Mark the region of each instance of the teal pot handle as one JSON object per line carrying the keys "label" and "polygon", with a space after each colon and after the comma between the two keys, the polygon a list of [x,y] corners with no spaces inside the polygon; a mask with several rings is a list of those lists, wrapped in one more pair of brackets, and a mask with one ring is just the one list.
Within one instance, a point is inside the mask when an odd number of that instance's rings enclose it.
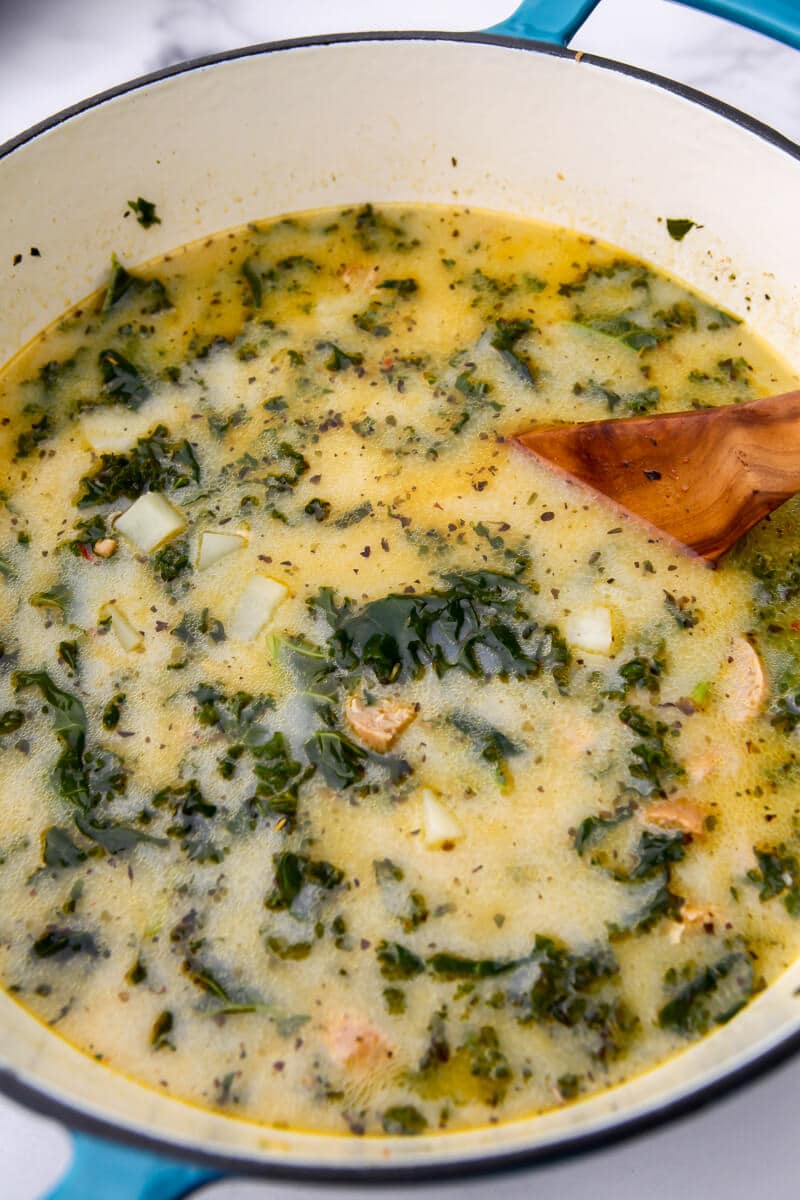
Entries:
{"label": "teal pot handle", "polygon": [[220,1178],[219,1172],[184,1165],[155,1154],[110,1143],[77,1133],[73,1138],[73,1159],[68,1173],[44,1200],[178,1200],[189,1195],[197,1189]]}
{"label": "teal pot handle", "polygon": [[[599,0],[524,0],[507,19],[491,28],[487,32],[566,45],[598,4]],[[800,0],[679,0],[679,2],[749,27],[756,31],[800,49]]]}

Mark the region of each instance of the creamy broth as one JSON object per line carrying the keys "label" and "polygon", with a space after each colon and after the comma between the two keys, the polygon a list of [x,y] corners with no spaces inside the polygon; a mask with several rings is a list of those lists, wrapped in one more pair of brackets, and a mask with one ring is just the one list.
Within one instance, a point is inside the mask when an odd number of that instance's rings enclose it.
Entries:
{"label": "creamy broth", "polygon": [[735,317],[622,252],[570,232],[480,211],[368,206],[257,223],[132,270],[114,262],[107,288],[35,340],[1,374],[0,634],[0,976],[7,991],[57,1033],[110,1067],[174,1097],[258,1122],[330,1132],[412,1134],[511,1119],[577,1100],[642,1073],[728,1020],[796,957],[800,934],[797,725],[800,721],[800,508],[790,503],[754,532],[715,570],[679,553],[526,458],[509,439],[534,424],[734,403],[797,387],[799,378]]}

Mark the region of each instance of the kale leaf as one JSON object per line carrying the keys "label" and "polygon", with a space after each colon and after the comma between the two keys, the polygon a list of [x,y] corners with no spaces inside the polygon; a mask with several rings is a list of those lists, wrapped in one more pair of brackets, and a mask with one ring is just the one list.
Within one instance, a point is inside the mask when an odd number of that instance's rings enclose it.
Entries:
{"label": "kale leaf", "polygon": [[200,479],[200,470],[198,462],[190,443],[184,439],[173,443],[166,426],[159,424],[147,437],[139,439],[134,447],[125,454],[102,454],[100,466],[89,475],[83,477],[80,482],[83,489],[77,500],[78,508],[111,503],[122,497],[136,499],[147,490],[160,491],[183,488]]}

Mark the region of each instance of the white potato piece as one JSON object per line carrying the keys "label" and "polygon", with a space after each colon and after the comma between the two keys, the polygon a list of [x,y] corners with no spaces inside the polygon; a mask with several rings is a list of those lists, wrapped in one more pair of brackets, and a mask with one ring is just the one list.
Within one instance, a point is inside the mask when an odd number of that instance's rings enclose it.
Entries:
{"label": "white potato piece", "polygon": [[227,556],[244,548],[247,542],[246,535],[242,534],[214,531],[202,531],[199,536],[197,563],[197,570],[205,570]]}
{"label": "white potato piece", "polygon": [[112,629],[122,649],[128,652],[138,649],[143,645],[143,636],[132,624],[116,602],[112,601],[102,607],[101,614],[101,619],[110,618]]}
{"label": "white potato piece", "polygon": [[229,637],[242,641],[252,641],[270,620],[278,607],[290,594],[288,587],[272,577],[257,575],[251,578],[242,592],[230,618],[226,630]]}
{"label": "white potato piece", "polygon": [[463,827],[446,805],[442,803],[430,789],[424,787],[421,791],[422,805],[423,840],[427,849],[448,848],[466,835]]}
{"label": "white potato piece", "polygon": [[565,623],[566,640],[574,649],[605,655],[610,655],[613,642],[613,634],[611,610],[605,606],[595,606],[577,610],[569,614]]}
{"label": "white potato piece", "polygon": [[755,717],[762,709],[766,700],[768,687],[762,663],[751,643],[745,637],[737,637],[732,641],[730,653],[723,669],[718,686],[722,711],[730,720],[743,723]]}
{"label": "white potato piece", "polygon": [[149,553],[173,538],[185,528],[186,521],[182,513],[161,494],[156,492],[147,492],[140,496],[114,523],[114,529],[122,534],[142,551]]}

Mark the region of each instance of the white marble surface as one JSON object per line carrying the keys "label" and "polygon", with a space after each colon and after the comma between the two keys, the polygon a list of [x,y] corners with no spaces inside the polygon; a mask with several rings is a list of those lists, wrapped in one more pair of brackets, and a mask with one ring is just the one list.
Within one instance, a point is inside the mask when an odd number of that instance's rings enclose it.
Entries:
{"label": "white marble surface", "polygon": [[[152,0],[0,0],[0,143],[57,110],[126,79],[187,58],[251,43],[337,30],[482,28],[503,19],[514,0]],[[800,1158],[795,1119],[800,1095],[800,1064],[786,1066],[750,1088],[696,1116],[635,1141],[576,1161],[497,1181],[428,1189],[425,1196],[442,1200],[482,1198],[489,1186],[497,1200],[585,1200],[586,1196],[617,1199],[681,1200],[788,1200],[796,1195]],[[753,114],[791,138],[800,141],[800,54],[747,31],[662,0],[604,0],[574,40],[574,47],[638,65],[689,84]],[[59,1127],[0,1099],[0,1199],[39,1200],[57,1180],[69,1157],[69,1140]],[[300,1188],[231,1181],[203,1190],[203,1200],[345,1200],[353,1190]],[[390,1193],[399,1200],[409,1200],[412,1188]]]}

